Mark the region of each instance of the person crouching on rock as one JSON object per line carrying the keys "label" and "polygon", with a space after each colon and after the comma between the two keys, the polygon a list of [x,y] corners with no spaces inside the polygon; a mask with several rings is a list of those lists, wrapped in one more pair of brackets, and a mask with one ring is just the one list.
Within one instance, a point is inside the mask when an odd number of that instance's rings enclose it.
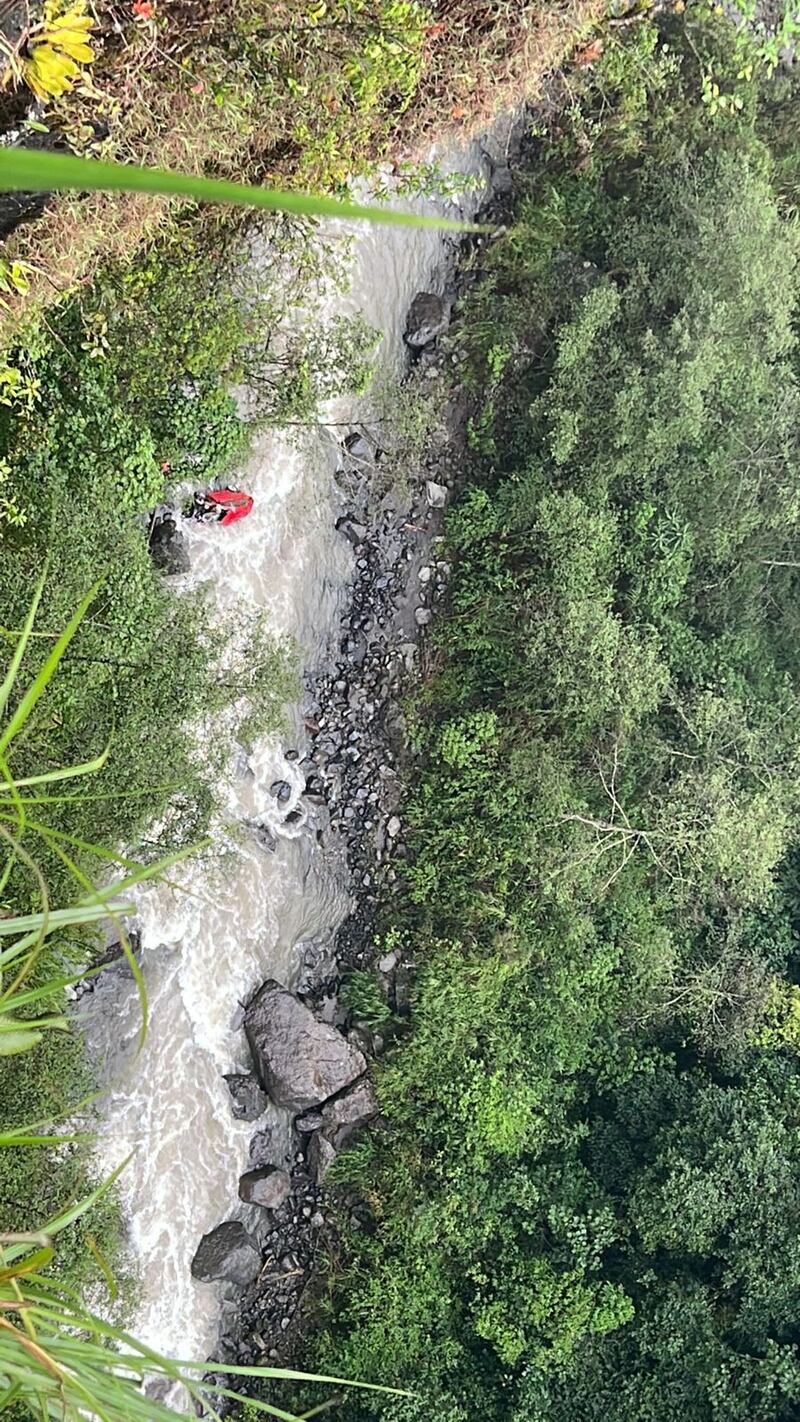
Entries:
{"label": "person crouching on rock", "polygon": [[219,522],[223,526],[228,526],[248,516],[252,510],[254,502],[253,498],[245,492],[226,488],[221,490],[209,490],[195,495],[193,502],[187,512],[187,517],[206,522]]}

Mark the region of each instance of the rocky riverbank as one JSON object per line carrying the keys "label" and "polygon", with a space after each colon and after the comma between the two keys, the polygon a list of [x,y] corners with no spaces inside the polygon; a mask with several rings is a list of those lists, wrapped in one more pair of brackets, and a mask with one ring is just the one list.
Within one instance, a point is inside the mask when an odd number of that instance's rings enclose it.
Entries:
{"label": "rocky riverbank", "polygon": [[[402,706],[404,696],[428,663],[427,631],[446,592],[449,572],[443,534],[446,510],[463,464],[467,422],[474,405],[460,382],[458,344],[449,328],[457,323],[459,293],[473,277],[468,268],[475,238],[454,251],[454,269],[445,296],[421,291],[407,314],[406,337],[411,363],[404,394],[424,399],[433,419],[415,467],[399,477],[395,460],[382,446],[381,426],[351,428],[342,441],[338,479],[344,503],[336,527],[354,548],[354,577],[335,651],[320,673],[307,683],[301,711],[308,742],[304,755],[290,747],[305,776],[305,797],[321,841],[345,844],[355,906],[332,944],[309,944],[293,992],[267,981],[240,1012],[254,1071],[228,1077],[234,1115],[254,1121],[249,1166],[239,1185],[240,1208],[201,1240],[191,1269],[198,1280],[226,1282],[219,1355],[223,1361],[249,1365],[302,1360],[302,1342],[320,1262],[336,1249],[336,1221],[326,1193],[326,1176],[339,1151],[367,1125],[380,1129],[381,1121],[369,1078],[369,1062],[382,1054],[409,1008],[414,966],[399,950],[387,952],[375,943],[379,909],[401,881],[408,848],[402,811],[403,785],[411,765]],[[353,970],[373,970],[391,1019],[388,1027],[360,1017],[345,989]],[[269,1098],[294,1113],[288,1157],[258,1121]],[[496,195],[485,216],[499,222],[509,185],[503,167],[494,170]],[[354,1225],[369,1224],[354,1201],[344,1205]],[[276,781],[272,791],[279,799],[285,787]]]}
{"label": "rocky riverbank", "polygon": [[[316,830],[323,841],[337,836],[346,848],[355,905],[332,945],[308,945],[294,993],[280,996],[285,1011],[253,1027],[254,1002],[245,1007],[243,1021],[255,1067],[254,1076],[231,1080],[234,1112],[262,1112],[267,1096],[295,1112],[290,1159],[276,1160],[269,1132],[256,1128],[251,1145],[251,1171],[273,1187],[278,1174],[280,1200],[206,1238],[193,1267],[196,1277],[225,1279],[241,1291],[223,1306],[222,1358],[249,1365],[293,1356],[302,1335],[303,1306],[319,1260],[334,1244],[335,1226],[329,1214],[324,1181],[336,1154],[366,1122],[376,1123],[377,1108],[368,1079],[368,1065],[387,1045],[386,1035],[358,1017],[340,993],[349,973],[375,964],[374,934],[379,903],[392,889],[408,851],[402,814],[402,785],[408,757],[401,701],[425,656],[425,635],[447,586],[448,567],[443,550],[444,513],[456,479],[467,412],[462,394],[444,393],[453,384],[451,358],[441,346],[449,306],[426,293],[428,315],[438,308],[439,327],[417,352],[425,369],[412,370],[410,380],[425,379],[427,397],[442,416],[424,468],[403,489],[395,485],[378,495],[382,451],[374,429],[351,431],[342,447],[340,482],[347,501],[337,527],[354,548],[355,575],[335,654],[321,675],[308,683],[301,711],[310,744],[301,765],[306,775],[305,798],[330,827]],[[381,988],[394,1017],[407,1013],[413,967],[396,952],[380,957]],[[338,1043],[349,1056],[343,1077],[328,1074]],[[252,1200],[252,1181],[244,1176],[239,1196]]]}

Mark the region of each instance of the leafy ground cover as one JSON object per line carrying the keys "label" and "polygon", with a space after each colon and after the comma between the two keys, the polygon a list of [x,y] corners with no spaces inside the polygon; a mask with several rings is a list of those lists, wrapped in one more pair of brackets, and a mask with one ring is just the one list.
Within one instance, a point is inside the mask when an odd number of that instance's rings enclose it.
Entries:
{"label": "leafy ground cover", "polygon": [[[48,138],[36,131],[35,142],[59,140],[88,155],[286,186],[341,191],[349,175],[449,127],[462,131],[523,96],[530,96],[602,10],[598,0],[570,0],[563,6],[484,0],[477,6],[460,0],[282,0],[266,8],[249,0],[98,0],[92,5],[52,0],[30,7],[30,22],[19,29],[6,70],[7,122],[20,122],[37,84]],[[127,258],[154,232],[171,209],[167,200],[142,194],[60,196],[44,216],[7,239],[4,250],[5,292],[0,319],[0,340],[7,343],[28,315],[95,274],[109,258]],[[71,20],[73,40],[63,39],[65,18]]]}

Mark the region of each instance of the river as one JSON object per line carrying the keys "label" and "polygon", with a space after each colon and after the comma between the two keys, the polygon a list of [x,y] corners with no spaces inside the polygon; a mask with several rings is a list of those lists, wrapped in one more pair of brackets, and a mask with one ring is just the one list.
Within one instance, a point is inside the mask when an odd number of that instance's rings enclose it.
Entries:
{"label": "river", "polygon": [[[248,755],[231,742],[229,763],[218,789],[227,817],[215,827],[215,852],[174,872],[178,887],[148,885],[138,896],[143,968],[150,1004],[150,1028],[141,1054],[134,1054],[140,1027],[138,1000],[128,972],[109,969],[86,1000],[89,1041],[114,1085],[104,1101],[99,1166],[106,1172],[133,1151],[120,1186],[132,1260],[141,1284],[129,1328],[145,1342],[177,1358],[205,1358],[214,1348],[221,1309],[216,1289],[192,1281],[189,1264],[202,1234],[237,1213],[237,1185],[255,1126],[235,1121],[222,1073],[249,1068],[237,1007],[266,976],[293,986],[307,941],[331,942],[351,903],[342,847],[315,832],[324,809],[307,809],[300,763],[284,753],[306,749],[299,706],[287,708],[287,731],[260,740]],[[243,466],[229,482],[252,493],[255,503],[251,517],[227,529],[186,524],[192,566],[183,592],[207,582],[220,609],[235,598],[255,612],[265,608],[272,631],[295,639],[306,669],[323,660],[337,628],[352,568],[350,544],[335,528],[339,496],[334,478],[341,447],[323,422],[298,441],[289,430],[259,433]],[[375,357],[378,368],[400,370],[405,357],[402,336],[408,307],[418,290],[442,290],[452,264],[453,240],[436,231],[327,224],[324,240],[348,235],[349,290],[325,296],[328,312],[359,313],[383,335]],[[481,145],[431,154],[446,172],[484,173]],[[319,418],[356,423],[365,416],[364,397],[340,399]],[[271,853],[248,834],[231,834],[229,824],[256,819],[269,828],[278,846]],[[413,200],[414,210],[459,215],[449,200]],[[292,796],[281,805],[269,789],[274,780],[287,780]],[[276,1110],[271,1123],[288,1144],[288,1121]],[[461,210],[471,212],[480,197],[464,197]]]}

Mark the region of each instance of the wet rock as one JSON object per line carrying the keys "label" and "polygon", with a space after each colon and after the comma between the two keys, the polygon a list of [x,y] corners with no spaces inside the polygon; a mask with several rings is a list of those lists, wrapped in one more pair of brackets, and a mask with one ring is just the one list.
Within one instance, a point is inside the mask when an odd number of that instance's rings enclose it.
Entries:
{"label": "wet rock", "polygon": [[318,1183],[322,1182],[333,1163],[336,1157],[336,1151],[333,1145],[320,1131],[312,1136],[309,1146],[308,1155],[308,1165],[313,1177]]}
{"label": "wet rock", "polygon": [[227,1282],[243,1287],[254,1281],[261,1269],[261,1253],[254,1238],[239,1221],[225,1221],[203,1236],[191,1264],[191,1275],[200,1282]]}
{"label": "wet rock", "polygon": [[277,846],[277,841],[275,836],[267,825],[254,823],[249,826],[251,830],[254,838],[261,848],[270,853],[275,853]]}
{"label": "wet rock", "polygon": [[447,486],[429,479],[426,483],[426,497],[429,507],[433,509],[442,509],[446,507],[449,496]]}
{"label": "wet rock", "polygon": [[239,1198],[245,1203],[256,1205],[273,1210],[277,1209],[284,1203],[291,1193],[291,1181],[289,1175],[283,1170],[271,1164],[247,1172],[240,1177],[239,1186]]}
{"label": "wet rock", "polygon": [[155,567],[169,576],[186,573],[190,569],[191,563],[185,539],[178,529],[174,518],[171,514],[167,514],[151,524],[149,539],[150,554]]}
{"label": "wet rock", "polygon": [[420,292],[414,299],[409,310],[404,338],[409,347],[419,351],[435,340],[446,330],[449,323],[450,309],[441,296],[428,292]]}
{"label": "wet rock", "polygon": [[283,780],[277,780],[272,783],[270,787],[270,793],[277,798],[280,803],[286,803],[291,797],[291,787],[287,781]]}
{"label": "wet rock", "polygon": [[322,1127],[324,1120],[322,1113],[318,1111],[311,1111],[303,1114],[297,1117],[294,1124],[296,1128],[300,1133],[309,1134]]}
{"label": "wet rock", "polygon": [[266,1165],[274,1164],[275,1147],[272,1130],[268,1128],[254,1133],[249,1144],[249,1164],[251,1169],[259,1168]]}
{"label": "wet rock", "polygon": [[319,1105],[357,1080],[366,1071],[366,1062],[362,1054],[348,1043],[335,1028],[318,1021],[310,1010],[277,983],[271,980],[265,983],[248,1006],[245,1015],[245,1031],[261,1081],[275,1103],[297,1113]]}
{"label": "wet rock", "polygon": [[393,989],[394,1007],[397,1012],[406,1015],[410,1009],[413,980],[411,971],[406,965],[402,965],[397,968],[394,976]]}
{"label": "wet rock", "polygon": [[270,1101],[253,1075],[234,1073],[223,1076],[231,1096],[232,1113],[236,1120],[255,1121],[265,1112]]}
{"label": "wet rock", "polygon": [[337,529],[343,533],[354,547],[358,547],[362,545],[366,539],[368,530],[365,525],[350,519],[342,519],[336,524]]}
{"label": "wet rock", "polygon": [[431,610],[420,606],[415,609],[414,617],[416,623],[420,628],[428,626],[432,620],[432,614]]}

